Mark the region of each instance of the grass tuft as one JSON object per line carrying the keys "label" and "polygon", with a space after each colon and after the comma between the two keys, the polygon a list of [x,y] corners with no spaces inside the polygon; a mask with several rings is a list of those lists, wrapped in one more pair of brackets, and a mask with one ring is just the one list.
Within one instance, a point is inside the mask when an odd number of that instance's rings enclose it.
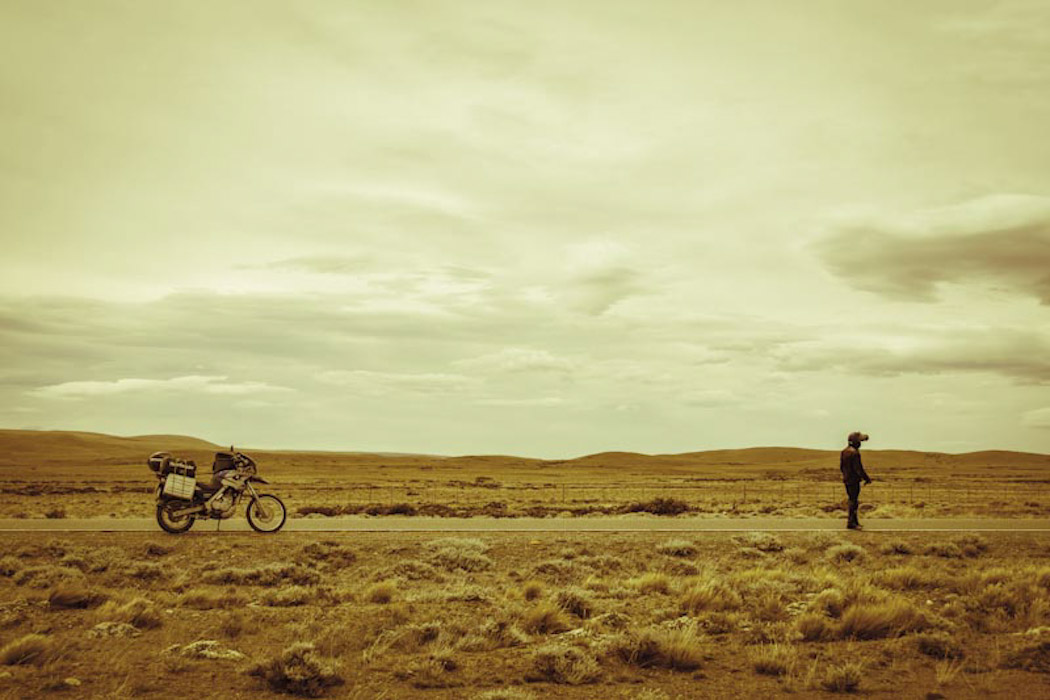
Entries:
{"label": "grass tuft", "polygon": [[741,596],[737,592],[721,581],[713,579],[693,584],[682,593],[680,604],[683,611],[689,613],[694,613],[702,611],[722,611],[739,609],[743,603]]}
{"label": "grass tuft", "polygon": [[28,634],[12,641],[0,648],[0,665],[23,665],[30,664],[39,666],[44,664],[55,655],[56,646],[52,638],[38,634]]}
{"label": "grass tuft", "polygon": [[845,543],[829,547],[826,551],[827,558],[832,562],[837,564],[854,563],[859,563],[865,560],[867,556],[867,551],[862,547],[858,545],[850,543]]}
{"label": "grass tuft", "polygon": [[533,651],[531,659],[532,669],[525,679],[532,681],[543,681],[571,685],[583,685],[597,682],[602,676],[601,669],[594,657],[588,650],[559,643],[555,643],[542,646]]}
{"label": "grass tuft", "polygon": [[344,684],[344,680],[339,672],[335,661],[318,655],[313,644],[300,642],[288,647],[275,657],[251,669],[250,674],[261,678],[274,690],[304,697],[321,697],[326,693],[328,688]]}
{"label": "grass tuft", "polygon": [[374,584],[367,589],[364,594],[364,599],[369,602],[379,604],[387,604],[392,602],[397,594],[397,586],[392,582],[387,581]]}
{"label": "grass tuft", "polygon": [[596,609],[594,600],[587,591],[576,587],[572,587],[558,591],[555,597],[555,603],[565,611],[582,619],[588,619],[594,614]]}
{"label": "grass tuft", "polygon": [[916,636],[916,645],[919,652],[925,655],[938,659],[946,659],[955,660],[964,658],[964,652],[960,644],[951,636],[943,632],[922,633]]}
{"label": "grass tuft", "polygon": [[526,581],[522,586],[522,596],[525,601],[532,601],[538,599],[543,595],[544,587],[542,582],[534,580]]}
{"label": "grass tuft", "polygon": [[656,548],[658,553],[670,556],[681,557],[690,557],[696,555],[698,549],[693,543],[686,540],[679,539],[675,540],[669,540],[660,544]]}
{"label": "grass tuft", "polygon": [[570,620],[562,608],[552,603],[541,603],[527,610],[522,615],[520,625],[525,632],[533,634],[559,634],[573,628]]}
{"label": "grass tuft", "polygon": [[107,599],[106,595],[76,584],[62,584],[51,590],[48,599],[50,607],[54,609],[84,609],[96,607],[101,604]]}
{"label": "grass tuft", "polygon": [[693,628],[688,627],[674,630],[660,629],[649,629],[638,632],[629,632],[609,642],[608,651],[625,663],[643,668],[664,668],[677,671],[691,671],[700,668],[704,659],[704,651]]}
{"label": "grass tuft", "polygon": [[791,674],[798,663],[798,657],[795,648],[778,644],[760,646],[751,653],[751,659],[754,670],[759,674],[779,677]]}
{"label": "grass tuft", "polygon": [[653,572],[648,572],[637,578],[629,581],[630,585],[637,589],[640,593],[647,594],[653,593],[665,595],[671,593],[671,581],[670,577],[663,573]]}
{"label": "grass tuft", "polygon": [[859,662],[846,662],[830,667],[826,672],[821,684],[825,690],[835,693],[852,693],[858,690],[863,676],[864,668]]}
{"label": "grass tuft", "polygon": [[145,598],[139,597],[122,604],[111,601],[105,603],[94,612],[95,618],[100,621],[113,622],[122,622],[130,624],[139,629],[150,629],[160,627],[163,622],[160,612],[152,602]]}
{"label": "grass tuft", "polygon": [[839,629],[839,637],[865,640],[885,638],[910,632],[919,631],[929,628],[931,624],[924,612],[916,608],[907,600],[890,600],[883,603],[855,604],[847,609],[842,616]]}
{"label": "grass tuft", "polygon": [[812,642],[828,640],[834,636],[835,631],[833,625],[824,615],[813,613],[805,613],[796,618],[795,625],[803,641]]}

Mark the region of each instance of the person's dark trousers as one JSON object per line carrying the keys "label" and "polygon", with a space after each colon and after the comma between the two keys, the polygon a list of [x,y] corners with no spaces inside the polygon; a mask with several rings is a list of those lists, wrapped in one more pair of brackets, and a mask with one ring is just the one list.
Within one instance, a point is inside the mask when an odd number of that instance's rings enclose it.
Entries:
{"label": "person's dark trousers", "polygon": [[848,520],[847,527],[855,527],[859,525],[858,519],[859,497],[861,486],[859,481],[855,483],[846,483],[845,486],[849,502]]}

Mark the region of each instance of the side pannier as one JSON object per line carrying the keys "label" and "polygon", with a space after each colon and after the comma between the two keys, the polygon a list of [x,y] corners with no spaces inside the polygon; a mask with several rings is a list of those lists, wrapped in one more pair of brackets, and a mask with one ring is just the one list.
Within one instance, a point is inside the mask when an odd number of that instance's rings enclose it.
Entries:
{"label": "side pannier", "polygon": [[164,481],[163,492],[166,496],[187,500],[192,500],[196,484],[196,464],[191,460],[186,461],[170,459],[167,464],[167,474]]}

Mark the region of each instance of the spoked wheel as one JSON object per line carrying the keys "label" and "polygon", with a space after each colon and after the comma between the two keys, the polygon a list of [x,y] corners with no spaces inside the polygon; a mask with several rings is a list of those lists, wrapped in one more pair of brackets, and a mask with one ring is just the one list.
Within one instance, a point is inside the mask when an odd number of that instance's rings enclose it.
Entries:
{"label": "spoked wheel", "polygon": [[169,501],[158,504],[156,508],[156,518],[159,525],[164,531],[173,534],[179,534],[187,532],[193,526],[194,518],[191,516],[176,517],[172,514],[177,510],[186,506],[184,502],[176,502]]}
{"label": "spoked wheel", "polygon": [[250,525],[254,530],[264,533],[271,533],[276,532],[282,528],[286,519],[286,509],[282,501],[274,495],[264,494],[252,499],[247,509],[247,518]]}

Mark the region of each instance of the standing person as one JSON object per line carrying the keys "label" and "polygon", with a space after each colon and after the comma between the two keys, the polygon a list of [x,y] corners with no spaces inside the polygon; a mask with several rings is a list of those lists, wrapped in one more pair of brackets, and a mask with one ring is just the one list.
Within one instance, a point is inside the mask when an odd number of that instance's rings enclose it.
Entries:
{"label": "standing person", "polygon": [[870,485],[871,480],[864,469],[861,459],[860,452],[861,442],[869,440],[869,435],[859,432],[853,432],[848,437],[848,446],[841,452],[840,461],[840,467],[849,502],[849,510],[847,528],[852,529],[863,529],[858,521],[859,496],[861,488],[861,480]]}

